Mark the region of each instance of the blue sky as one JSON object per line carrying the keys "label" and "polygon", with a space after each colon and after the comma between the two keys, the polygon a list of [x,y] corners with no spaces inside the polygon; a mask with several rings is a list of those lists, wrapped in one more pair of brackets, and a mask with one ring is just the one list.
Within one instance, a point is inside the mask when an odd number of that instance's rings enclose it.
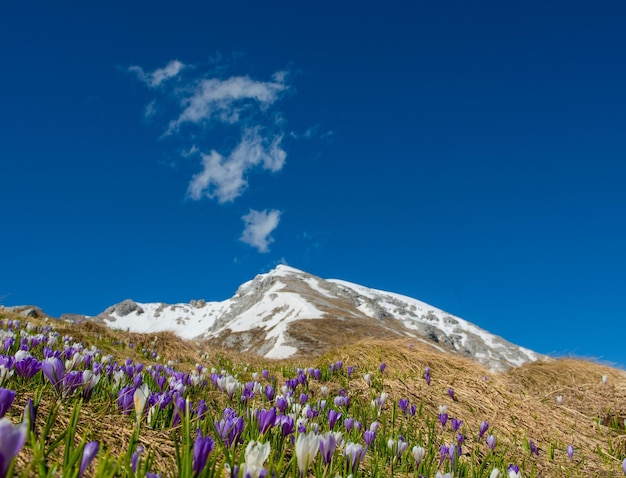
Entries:
{"label": "blue sky", "polygon": [[2,268],[0,291],[4,305],[36,304],[54,316],[65,312],[96,314],[127,297],[139,301],[187,302],[192,299],[222,300],[231,296],[239,284],[283,262],[325,278],[338,278],[419,298],[537,352],[592,357],[626,366],[626,349],[612,337],[624,335],[626,315],[626,43],[624,2],[393,2],[227,2],[71,2],[10,2],[0,17],[1,92],[0,181]]}

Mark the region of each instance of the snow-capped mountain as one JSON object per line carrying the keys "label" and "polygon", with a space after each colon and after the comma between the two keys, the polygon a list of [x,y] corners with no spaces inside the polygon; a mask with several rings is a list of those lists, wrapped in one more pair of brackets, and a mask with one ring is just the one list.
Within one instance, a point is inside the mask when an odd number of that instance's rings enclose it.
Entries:
{"label": "snow-capped mountain", "polygon": [[339,280],[326,280],[284,265],[280,265],[273,270],[241,285],[233,297],[220,302],[192,301],[188,304],[138,303],[126,300],[109,308],[97,317],[110,327],[142,333],[172,331],[183,338],[209,341],[224,347],[250,352],[269,358],[287,358],[299,354],[317,354],[332,346],[367,337],[409,338],[429,344],[435,348],[471,357],[493,370],[502,370],[542,358],[539,354],[511,343],[482,329],[471,323],[413,298],[373,289]]}

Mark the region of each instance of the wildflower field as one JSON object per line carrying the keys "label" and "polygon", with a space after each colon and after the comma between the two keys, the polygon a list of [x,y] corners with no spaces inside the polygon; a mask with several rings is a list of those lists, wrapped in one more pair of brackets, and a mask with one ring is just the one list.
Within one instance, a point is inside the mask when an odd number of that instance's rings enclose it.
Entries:
{"label": "wildflower field", "polygon": [[441,353],[419,342],[370,340],[348,345],[316,358],[302,357],[287,361],[271,361],[198,346],[166,333],[141,335],[112,331],[96,323],[73,324],[52,320],[27,319],[0,311],[0,476],[53,477],[322,477],[617,477],[626,474],[626,374],[621,370],[583,360],[565,359],[531,364],[496,375],[472,361]]}

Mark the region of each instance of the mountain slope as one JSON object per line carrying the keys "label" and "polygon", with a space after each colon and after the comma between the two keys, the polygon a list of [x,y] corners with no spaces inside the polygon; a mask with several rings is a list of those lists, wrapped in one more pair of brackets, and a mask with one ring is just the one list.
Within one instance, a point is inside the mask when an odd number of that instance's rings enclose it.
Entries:
{"label": "mountain slope", "polygon": [[221,302],[192,301],[188,304],[137,303],[127,300],[109,308],[97,317],[110,327],[138,332],[172,331],[183,338],[209,341],[224,347],[250,352],[269,358],[286,358],[301,354],[319,354],[334,345],[367,337],[394,338],[404,337],[411,340],[425,342],[437,349],[471,357],[493,370],[502,370],[540,359],[539,355],[527,349],[517,346],[470,323],[416,299],[339,280],[326,280],[281,264],[275,269],[241,285],[233,297]]}

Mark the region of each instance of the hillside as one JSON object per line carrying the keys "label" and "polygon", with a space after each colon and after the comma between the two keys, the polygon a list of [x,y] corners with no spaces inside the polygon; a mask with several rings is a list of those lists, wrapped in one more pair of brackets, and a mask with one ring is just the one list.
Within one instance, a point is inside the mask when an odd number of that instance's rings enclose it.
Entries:
{"label": "hillside", "polygon": [[[15,476],[44,476],[77,472],[84,443],[97,442],[100,449],[85,476],[132,476],[132,455],[140,444],[144,449],[136,476],[146,476],[147,471],[166,476],[222,476],[223,468],[253,463],[245,451],[252,439],[269,445],[269,452],[261,467],[280,476],[297,476],[300,467],[296,443],[288,437],[324,436],[331,429],[342,434],[327,466],[317,450],[306,467],[308,476],[435,476],[436,472],[475,477],[490,476],[494,467],[504,474],[511,464],[520,467],[520,476],[562,477],[571,476],[620,477],[621,464],[626,455],[626,376],[623,371],[587,361],[567,359],[530,363],[496,374],[471,360],[436,350],[412,339],[368,340],[336,347],[316,359],[267,360],[251,354],[239,354],[207,346],[200,348],[167,332],[141,334],[116,331],[93,322],[75,324],[23,318],[0,311],[1,363],[15,371],[0,386],[15,393],[15,399],[5,415],[13,423],[18,423],[29,398],[38,404],[33,435],[21,449],[15,464]],[[27,379],[19,374],[16,362],[20,343],[38,361],[59,351],[66,360],[65,375],[85,370],[98,371],[100,376],[88,400],[82,382],[72,392],[58,392],[41,371]],[[241,438],[229,445],[218,431],[225,407],[243,420]],[[140,388],[140,382],[147,385],[150,398],[137,423],[135,407],[125,408],[123,396]],[[204,435],[214,444],[200,473],[193,472],[195,448]],[[354,469],[345,460],[358,444],[366,451]],[[441,448],[463,443],[459,454],[441,456]],[[416,466],[412,447],[424,448],[424,459]],[[161,411],[149,411],[167,395],[173,398]],[[188,409],[187,418],[177,423],[177,411]],[[365,448],[370,437],[374,422],[379,423],[371,444]],[[489,424],[484,436],[478,437],[482,421]],[[303,428],[288,431],[291,418]],[[486,439],[491,435],[496,442],[492,452]],[[203,399],[203,412],[194,412]],[[340,414],[333,427],[328,420]],[[355,428],[354,421],[361,421],[362,429]],[[568,458],[567,447],[572,446],[572,458]],[[274,419],[263,421],[271,413]]]}

